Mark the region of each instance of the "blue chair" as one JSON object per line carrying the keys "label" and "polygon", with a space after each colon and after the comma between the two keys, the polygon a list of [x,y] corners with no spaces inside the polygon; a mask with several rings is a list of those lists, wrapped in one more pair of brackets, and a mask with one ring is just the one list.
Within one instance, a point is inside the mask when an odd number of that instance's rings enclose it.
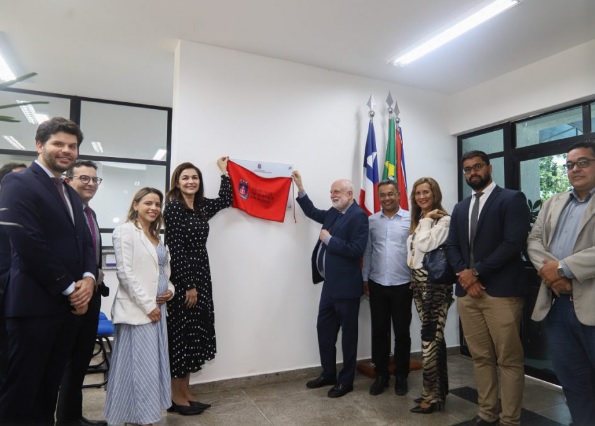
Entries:
{"label": "blue chair", "polygon": [[103,373],[103,383],[84,384],[82,388],[101,388],[107,384],[112,348],[110,340],[114,333],[114,327],[112,323],[103,312],[99,312],[99,317],[98,328],[96,338],[96,348],[93,354],[93,359],[100,356],[102,360],[98,363],[89,365],[86,374],[90,374]]}

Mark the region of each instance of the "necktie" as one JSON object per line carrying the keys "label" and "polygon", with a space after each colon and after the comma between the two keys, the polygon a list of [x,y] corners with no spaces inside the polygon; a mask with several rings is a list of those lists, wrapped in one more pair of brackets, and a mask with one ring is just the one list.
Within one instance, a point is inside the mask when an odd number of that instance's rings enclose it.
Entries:
{"label": "necktie", "polygon": [[483,192],[479,192],[474,195],[476,198],[472,210],[471,214],[470,231],[470,237],[469,241],[470,251],[470,267],[474,267],[474,255],[473,253],[474,241],[476,233],[479,214],[480,198],[483,194]]}
{"label": "necktie", "polygon": [[56,187],[60,196],[66,207],[68,211],[69,209],[68,204],[66,200],[63,186],[62,179],[56,177],[52,177],[51,179]]}
{"label": "necktie", "polygon": [[88,206],[85,206],[83,210],[84,210],[89,228],[91,233],[94,253],[95,257],[97,257],[97,239],[96,232],[94,224],[94,219],[91,210]]}

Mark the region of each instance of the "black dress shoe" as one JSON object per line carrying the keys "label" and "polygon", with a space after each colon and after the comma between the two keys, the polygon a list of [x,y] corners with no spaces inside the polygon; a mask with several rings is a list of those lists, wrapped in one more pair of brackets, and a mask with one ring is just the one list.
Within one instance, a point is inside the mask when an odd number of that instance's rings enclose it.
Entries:
{"label": "black dress shoe", "polygon": [[351,385],[338,384],[332,387],[328,392],[328,397],[332,398],[336,398],[341,397],[352,391],[353,391],[353,386]]}
{"label": "black dress shoe", "polygon": [[395,393],[400,396],[406,395],[408,391],[408,387],[407,378],[406,376],[397,376],[396,378],[395,389]]}
{"label": "black dress shoe", "polygon": [[414,401],[414,402],[419,404],[420,403],[425,400],[424,399],[423,397],[417,397],[419,398],[415,398]]}
{"label": "black dress shoe", "polygon": [[83,417],[79,419],[71,422],[62,423],[64,422],[57,422],[56,425],[59,426],[106,426],[108,425],[107,421],[103,420],[90,420]]}
{"label": "black dress shoe", "polygon": [[428,405],[424,406],[426,407],[422,407],[421,403],[415,407],[413,407],[410,411],[410,412],[415,413],[426,414],[430,414],[434,412],[435,411],[441,411],[443,406],[442,402],[434,402],[432,403],[423,403]]}
{"label": "black dress shoe", "polygon": [[204,410],[205,410],[211,407],[211,404],[199,402],[200,401],[195,401],[189,400],[189,402],[190,406],[200,408]]}
{"label": "black dress shoe", "polygon": [[181,415],[188,416],[201,414],[204,410],[204,409],[197,407],[196,407],[189,405],[188,406],[182,405],[178,405],[173,402],[172,401],[172,406],[166,411],[171,412],[175,412]]}
{"label": "black dress shoe", "polygon": [[378,395],[384,392],[385,388],[389,387],[389,377],[387,376],[382,376],[378,375],[371,387],[370,388],[369,393],[372,395]]}
{"label": "black dress shoe", "polygon": [[308,381],[306,384],[307,387],[313,389],[336,384],[336,379],[332,379],[324,378],[323,376],[319,376],[318,378]]}
{"label": "black dress shoe", "polygon": [[487,421],[482,418],[478,415],[477,416],[463,424],[466,426],[495,426],[499,425],[499,420],[496,420],[492,422]]}

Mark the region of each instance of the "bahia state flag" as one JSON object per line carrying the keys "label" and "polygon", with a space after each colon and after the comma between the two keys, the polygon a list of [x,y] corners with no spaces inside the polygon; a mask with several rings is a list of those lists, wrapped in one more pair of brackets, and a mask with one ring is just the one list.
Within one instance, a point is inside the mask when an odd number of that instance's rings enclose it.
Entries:
{"label": "bahia state flag", "polygon": [[377,151],[375,137],[375,133],[372,120],[370,120],[369,125],[365,148],[363,164],[363,176],[361,186],[359,201],[360,207],[365,211],[368,216],[380,210],[378,194],[378,188],[379,178],[377,158]]}
{"label": "bahia state flag", "polygon": [[231,180],[233,192],[233,207],[240,209],[252,216],[263,219],[280,222],[284,221],[285,213],[287,206],[287,202],[292,181],[292,177],[263,177],[230,160],[227,169]]}

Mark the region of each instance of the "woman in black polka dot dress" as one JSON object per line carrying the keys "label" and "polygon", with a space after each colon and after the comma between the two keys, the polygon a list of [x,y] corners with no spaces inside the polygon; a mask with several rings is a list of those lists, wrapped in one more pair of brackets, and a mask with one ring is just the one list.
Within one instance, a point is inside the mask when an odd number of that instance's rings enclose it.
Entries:
{"label": "woman in black polka dot dress", "polygon": [[201,172],[197,167],[188,162],[180,164],[172,174],[171,188],[166,197],[167,201],[164,212],[164,216],[166,227],[165,240],[171,254],[171,278],[176,290],[174,298],[168,304],[168,327],[173,406],[169,409],[185,415],[199,414],[210,405],[194,401],[189,388],[190,373],[199,371],[205,362],[215,357],[216,345],[211,277],[206,243],[209,232],[208,220],[218,212],[232,204],[232,193],[231,184],[227,171],[227,157],[221,157],[217,162],[222,174],[219,197],[214,199],[205,198]]}

